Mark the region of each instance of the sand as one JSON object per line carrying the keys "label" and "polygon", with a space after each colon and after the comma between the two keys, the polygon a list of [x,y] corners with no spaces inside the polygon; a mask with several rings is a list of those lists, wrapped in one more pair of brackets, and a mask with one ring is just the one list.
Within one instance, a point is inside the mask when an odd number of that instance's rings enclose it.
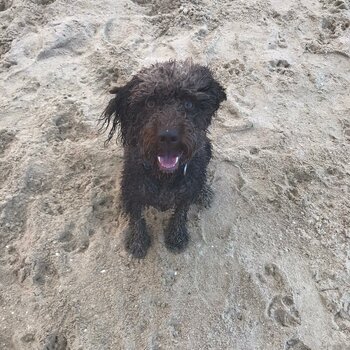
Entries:
{"label": "sand", "polygon": [[[261,1],[197,0],[99,0],[0,0],[0,349],[62,349],[81,350],[133,349],[350,350],[350,0]],[[118,196],[123,153],[120,144],[103,145],[106,136],[98,133],[97,120],[109,99],[108,88],[125,82],[142,67],[158,60],[188,58],[211,67],[216,77],[227,89],[228,100],[222,105],[210,130],[215,152],[209,168],[209,179],[216,195],[210,209],[191,208],[189,218],[190,246],[182,255],[173,255],[165,249],[162,235],[168,216],[151,209],[147,213],[147,220],[154,243],[145,260],[132,260],[124,250],[122,240],[128,222],[121,216]]]}

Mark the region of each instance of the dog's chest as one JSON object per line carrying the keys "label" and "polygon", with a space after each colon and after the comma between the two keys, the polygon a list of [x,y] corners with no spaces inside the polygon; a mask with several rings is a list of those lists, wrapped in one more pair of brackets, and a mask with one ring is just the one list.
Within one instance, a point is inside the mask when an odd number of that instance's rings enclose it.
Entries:
{"label": "dog's chest", "polygon": [[179,201],[181,202],[183,196],[186,191],[186,185],[184,181],[178,181],[174,183],[171,183],[159,181],[153,181],[148,178],[144,185],[144,196],[145,204],[155,207],[159,210],[164,211],[168,210],[176,206]]}

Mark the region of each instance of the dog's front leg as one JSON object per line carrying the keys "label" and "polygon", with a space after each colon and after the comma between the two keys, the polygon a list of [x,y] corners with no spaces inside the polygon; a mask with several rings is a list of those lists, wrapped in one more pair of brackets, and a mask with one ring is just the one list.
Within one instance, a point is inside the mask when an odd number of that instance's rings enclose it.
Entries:
{"label": "dog's front leg", "polygon": [[184,250],[188,244],[189,240],[189,235],[187,229],[187,214],[189,207],[188,205],[183,205],[176,208],[172,218],[171,218],[168,226],[165,232],[165,243],[167,248],[171,251],[176,253],[180,252]]}
{"label": "dog's front leg", "polygon": [[151,243],[150,237],[147,231],[145,220],[142,216],[142,207],[137,204],[134,208],[129,208],[128,212],[129,220],[129,225],[128,230],[126,235],[125,244],[126,250],[136,258],[140,259],[145,257],[148,249]]}

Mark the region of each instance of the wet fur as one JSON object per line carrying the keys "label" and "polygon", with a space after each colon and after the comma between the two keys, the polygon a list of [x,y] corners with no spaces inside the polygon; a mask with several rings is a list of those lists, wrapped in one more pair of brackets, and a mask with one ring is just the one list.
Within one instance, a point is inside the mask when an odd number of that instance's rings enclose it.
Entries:
{"label": "wet fur", "polygon": [[[151,240],[142,214],[145,207],[152,206],[162,211],[173,209],[174,213],[165,231],[165,243],[168,249],[174,252],[180,252],[186,247],[189,240],[187,228],[187,211],[192,203],[207,201],[211,193],[206,184],[206,170],[212,154],[210,141],[207,137],[207,130],[216,111],[222,101],[226,99],[225,91],[215,79],[208,68],[188,61],[158,63],[143,69],[124,86],[115,88],[110,92],[114,95],[103,114],[102,119],[105,130],[109,129],[107,142],[111,140],[119,126],[120,136],[124,149],[125,158],[121,184],[121,196],[124,213],[129,217],[129,227],[125,242],[126,249],[135,257],[144,258],[151,243]],[[163,128],[176,128],[181,138],[181,158],[179,168],[171,174],[160,171],[157,165],[157,135]],[[191,110],[186,110],[184,101],[191,101],[192,106]]]}

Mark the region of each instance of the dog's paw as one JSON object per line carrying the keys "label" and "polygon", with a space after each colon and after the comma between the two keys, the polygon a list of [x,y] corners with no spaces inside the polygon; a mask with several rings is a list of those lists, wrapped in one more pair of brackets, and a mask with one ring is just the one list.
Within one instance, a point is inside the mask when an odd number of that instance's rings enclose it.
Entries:
{"label": "dog's paw", "polygon": [[149,235],[146,233],[141,236],[136,237],[133,235],[127,235],[125,242],[125,249],[135,258],[141,259],[145,257],[149,248],[151,244],[151,240]]}
{"label": "dog's paw", "polygon": [[181,228],[183,229],[179,229],[175,232],[171,230],[170,231],[165,237],[165,244],[168,250],[174,253],[179,253],[185,250],[189,242],[189,236],[186,228]]}

